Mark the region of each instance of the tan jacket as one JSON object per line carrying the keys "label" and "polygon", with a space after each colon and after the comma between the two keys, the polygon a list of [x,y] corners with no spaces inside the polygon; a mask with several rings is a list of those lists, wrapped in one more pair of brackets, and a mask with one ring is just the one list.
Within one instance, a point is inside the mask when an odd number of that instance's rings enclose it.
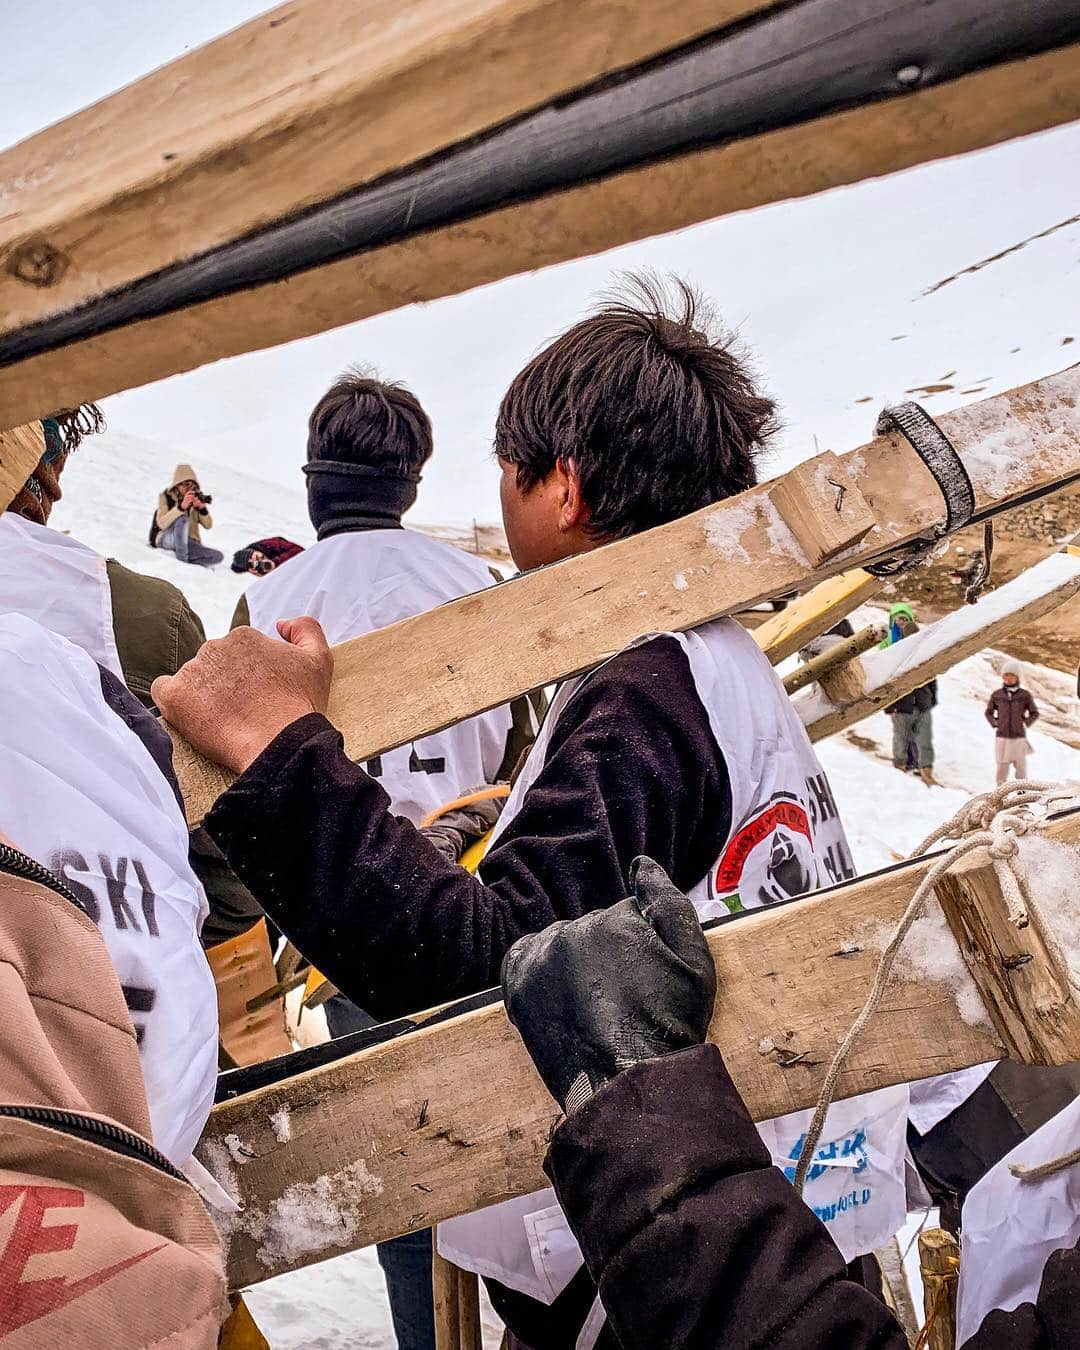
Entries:
{"label": "tan jacket", "polygon": [[[176,484],[190,480],[197,482],[197,477],[191,465],[182,463],[176,466],[169,489],[159,495],[156,516],[156,523],[159,531],[164,531],[183,514],[179,506],[179,494],[175,492]],[[190,508],[186,513],[189,523],[189,538],[196,542],[200,541],[200,527],[210,529],[213,523],[209,511]]]}
{"label": "tan jacket", "polygon": [[45,1346],[106,1350],[169,1345],[170,1350],[210,1350],[227,1311],[222,1254],[214,1225],[196,1192],[147,1141],[150,1127],[134,1029],[103,940],[94,923],[43,869],[8,847],[0,845],[0,985],[5,1030],[0,1055],[0,1342],[5,1350],[39,1350]]}

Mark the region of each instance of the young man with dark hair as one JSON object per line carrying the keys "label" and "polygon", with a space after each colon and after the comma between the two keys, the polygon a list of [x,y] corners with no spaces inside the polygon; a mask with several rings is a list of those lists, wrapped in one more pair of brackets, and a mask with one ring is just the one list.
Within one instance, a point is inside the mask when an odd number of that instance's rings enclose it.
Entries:
{"label": "young man with dark hair", "polygon": [[[452,866],[393,813],[377,783],[343,756],[340,736],[323,718],[333,663],[318,625],[304,617],[281,626],[287,646],[238,630],[219,648],[213,663],[198,660],[155,690],[166,716],[199,750],[242,775],[209,815],[209,830],[285,932],[349,995],[386,1018],[497,983],[503,958],[517,937],[597,908],[624,892],[631,861],[643,853],[657,859],[705,919],[772,902],[854,874],[827,779],[775,674],[747,632],[731,618],[639,640],[593,672],[562,684],[498,825],[479,880]],[[774,422],[773,409],[729,346],[708,336],[685,286],[671,311],[654,288],[640,284],[631,302],[612,301],[541,352],[514,381],[500,408],[496,434],[504,522],[512,554],[521,568],[552,563],[721,500],[756,482],[755,458]],[[595,1294],[549,1193],[471,1215],[439,1229],[450,1258],[497,1279],[492,1297],[519,1344],[544,1350],[575,1346],[587,1317],[598,1345],[613,1344],[592,1310]],[[889,1156],[869,1207],[859,1210],[864,1236],[903,1212],[902,1159]],[[775,1123],[775,1146],[790,1152],[803,1126],[799,1119]],[[533,1220],[540,1217],[546,1236],[541,1252]]]}
{"label": "young man with dark hair", "polygon": [[[309,514],[318,542],[252,584],[241,600],[234,619],[276,639],[278,622],[302,613],[318,618],[330,642],[341,643],[491,585],[494,577],[481,558],[402,526],[402,517],[414,503],[423,468],[434,451],[431,422],[415,395],[403,386],[349,370],[327,391],[310,415],[305,466]],[[364,767],[386,792],[390,811],[417,826],[439,807],[477,788],[506,779],[534,732],[528,701],[523,699],[369,760]],[[434,1350],[430,1230],[422,1230],[379,1245],[378,1256],[386,1276],[399,1350]],[[374,1019],[345,997],[335,996],[324,1005],[331,1034],[340,1036],[373,1024]]]}

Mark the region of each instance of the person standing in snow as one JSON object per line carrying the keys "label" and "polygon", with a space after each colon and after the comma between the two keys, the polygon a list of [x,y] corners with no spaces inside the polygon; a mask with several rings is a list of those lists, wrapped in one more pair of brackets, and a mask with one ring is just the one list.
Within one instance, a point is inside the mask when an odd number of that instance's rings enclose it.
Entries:
{"label": "person standing in snow", "polygon": [[[383,1018],[492,986],[510,945],[521,935],[606,906],[624,892],[631,863],[641,854],[655,856],[705,920],[760,906],[855,875],[846,837],[827,778],[771,665],[745,629],[730,618],[632,643],[590,674],[563,682],[502,815],[478,879],[450,864],[401,817],[375,779],[344,756],[340,734],[325,720],[333,657],[316,622],[304,617],[281,625],[282,644],[241,628],[154,690],[161,709],[200,752],[240,775],[207,817],[211,834],[284,932],[340,989]],[[737,494],[757,482],[755,462],[776,414],[731,346],[705,332],[693,292],[681,285],[673,308],[658,288],[642,282],[628,300],[613,300],[548,346],[516,377],[502,402],[495,431],[504,525],[515,564],[530,569],[589,551]],[[515,1347],[614,1346],[613,1334],[597,1315],[594,1286],[550,1192],[440,1224],[440,1246],[452,1261],[483,1273]],[[865,1097],[855,1105],[875,1202],[857,1212],[870,1247],[904,1218],[903,1131],[908,1095],[870,1121]],[[790,1158],[807,1126],[802,1116],[768,1123],[775,1152]]]}
{"label": "person standing in snow", "polygon": [[[305,472],[309,516],[318,536],[315,544],[259,578],[241,597],[233,621],[278,639],[278,622],[303,613],[319,619],[330,643],[344,642],[492,585],[494,578],[486,563],[472,554],[404,527],[401,519],[415,501],[422,471],[434,450],[430,420],[415,395],[404,387],[349,370],[320,398],[309,419]],[[528,701],[523,699],[367,761],[365,769],[384,791],[391,812],[417,826],[439,807],[484,785],[506,780],[534,734]],[[434,1350],[431,1230],[420,1230],[378,1245],[378,1257],[386,1278],[399,1350]],[[375,1019],[347,998],[336,994],[324,1005],[331,1035],[341,1036],[373,1024]]]}
{"label": "person standing in snow", "polygon": [[152,520],[149,539],[151,546],[172,552],[181,562],[211,567],[223,560],[223,553],[201,544],[201,530],[212,528],[213,523],[209,510],[210,497],[202,491],[192,466],[184,463],[177,465],[171,484],[159,495],[158,504]]}
{"label": "person standing in snow", "polygon": [[[924,783],[929,786],[935,783],[933,772],[934,754],[932,720],[932,710],[937,704],[937,681],[933,680],[887,706],[885,711],[893,720],[893,740],[892,755],[894,767],[904,772],[908,772],[910,747],[914,747],[914,763]],[[879,646],[889,647],[918,631],[912,606],[906,601],[892,605],[889,615],[889,634]]]}
{"label": "person standing in snow", "polygon": [[1008,660],[1002,668],[1002,687],[992,692],[985,711],[986,718],[995,731],[996,784],[1000,786],[1007,781],[1011,765],[1015,778],[1021,780],[1027,778],[1027,758],[1030,748],[1026,735],[1027,730],[1039,717],[1038,709],[1032,694],[1021,685],[1021,667],[1015,660]]}

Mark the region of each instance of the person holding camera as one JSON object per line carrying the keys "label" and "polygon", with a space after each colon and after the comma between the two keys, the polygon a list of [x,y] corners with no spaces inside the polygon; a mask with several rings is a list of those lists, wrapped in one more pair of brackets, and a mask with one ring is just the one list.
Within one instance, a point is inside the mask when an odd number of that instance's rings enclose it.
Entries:
{"label": "person holding camera", "polygon": [[200,488],[194,469],[189,464],[179,464],[176,469],[171,485],[160,494],[150,533],[150,546],[173,552],[179,561],[204,566],[210,566],[223,561],[223,553],[201,544],[201,530],[211,528],[213,523],[208,509],[212,498]]}

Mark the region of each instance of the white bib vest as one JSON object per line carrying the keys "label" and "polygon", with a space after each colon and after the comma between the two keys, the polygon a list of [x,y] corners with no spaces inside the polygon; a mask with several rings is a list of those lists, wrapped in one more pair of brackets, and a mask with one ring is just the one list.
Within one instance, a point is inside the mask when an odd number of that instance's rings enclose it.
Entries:
{"label": "white bib vest", "polygon": [[1074,1152],[1080,1132],[1080,1098],[1076,1099],[998,1162],[972,1189],[963,1205],[963,1250],[957,1304],[957,1346],[961,1346],[976,1332],[987,1314],[995,1308],[1008,1312],[1037,1298],[1046,1264],[1055,1251],[1073,1248],[1080,1239],[1080,1162],[1037,1181],[1024,1181],[1010,1173],[1010,1164],[1018,1163],[1030,1168]]}
{"label": "white bib vest", "polygon": [[[766,658],[746,631],[735,620],[721,619],[684,634],[671,634],[686,652],[694,683],[727,766],[732,796],[732,825],[721,855],[688,894],[702,921],[783,900],[852,877],[855,872],[831,790],[801,722]],[[902,1085],[833,1105],[805,1190],[806,1201],[824,1222],[847,1260],[869,1252],[900,1228],[906,1216],[904,1170],[907,1087]],[[439,1251],[450,1260],[550,1305],[582,1265],[582,1256],[551,1189],[439,1224]],[[543,766],[552,727],[587,675],[561,686],[496,828],[492,844],[506,828]],[[804,1111],[758,1126],[775,1162],[791,1177],[812,1112]],[[579,1338],[578,1350],[588,1350],[599,1330]]]}
{"label": "white bib vest", "polygon": [[0,515],[0,613],[17,612],[56,632],[91,655],[95,662],[123,678],[114,636],[111,594],[104,557],[69,536],[6,511]]}
{"label": "white bib vest", "polygon": [[0,687],[4,692],[4,715],[0,720],[0,825],[16,845],[61,877],[83,902],[103,934],[137,1031],[155,1143],[177,1166],[189,1159],[212,1105],[217,1067],[217,1009],[214,983],[197,937],[207,908],[202,889],[189,867],[187,826],[167,781],[143,744],[103,698],[98,668],[87,653],[19,614],[0,615]]}
{"label": "white bib vest", "polygon": [[[308,614],[319,620],[332,646],[410,617],[494,584],[485,562],[452,546],[406,529],[386,529],[344,533],[322,540],[250,586],[246,594],[251,626],[277,638],[276,621]],[[493,781],[504,757],[512,717],[508,708],[501,707],[389,752],[364,765],[389,795],[394,812],[417,824],[432,811],[468,791]]]}

